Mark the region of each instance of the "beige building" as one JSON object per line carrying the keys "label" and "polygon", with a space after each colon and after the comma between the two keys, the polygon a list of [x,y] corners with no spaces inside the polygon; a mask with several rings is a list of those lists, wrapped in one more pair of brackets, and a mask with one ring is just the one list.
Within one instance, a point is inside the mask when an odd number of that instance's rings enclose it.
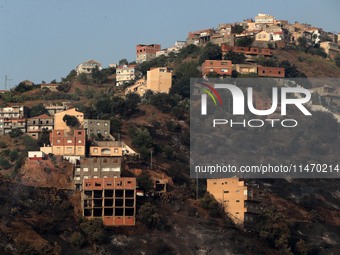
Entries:
{"label": "beige building", "polygon": [[143,78],[138,80],[137,80],[135,84],[125,89],[125,95],[129,94],[130,93],[136,93],[140,95],[141,96],[143,96],[147,89],[146,82],[147,81]]}
{"label": "beige building", "polygon": [[273,16],[272,15],[259,13],[256,17],[255,15],[255,23],[268,24],[274,24],[276,21],[275,17]]}
{"label": "beige building", "polygon": [[68,127],[63,119],[65,115],[75,116],[78,120],[81,126],[83,126],[84,120],[84,115],[83,113],[76,110],[76,108],[74,108],[54,114],[54,129],[59,130],[65,130],[69,131],[70,129],[70,127]]}
{"label": "beige building", "polygon": [[225,178],[221,179],[207,179],[207,190],[218,202],[222,204],[225,211],[235,223],[235,224],[242,225],[254,222],[257,214],[260,212],[260,207],[259,205],[260,201],[259,190],[256,185],[251,185],[243,180],[236,178]]}
{"label": "beige building", "polygon": [[116,72],[116,86],[120,86],[131,81],[135,80],[136,75],[136,71],[135,69],[136,65],[125,65],[117,67]]}
{"label": "beige building", "polygon": [[159,68],[154,68],[148,71],[147,72],[147,89],[151,90],[155,92],[165,93],[169,93],[172,83],[172,72],[168,69],[165,67],[157,67]]}
{"label": "beige building", "polygon": [[261,32],[256,34],[255,39],[257,41],[262,41],[267,42],[271,40],[272,40],[272,36],[269,32],[263,31]]}
{"label": "beige building", "polygon": [[89,153],[91,157],[122,157],[123,153],[122,143],[119,141],[96,141],[94,146],[90,146],[90,150]]}
{"label": "beige building", "polygon": [[102,65],[98,62],[94,60],[89,60],[89,61],[79,64],[76,68],[77,75],[84,73],[87,74],[91,74],[93,69],[95,69],[97,66],[100,71],[102,69]]}
{"label": "beige building", "polygon": [[338,44],[330,42],[326,41],[328,42],[321,42],[320,44],[320,48],[323,48],[327,54],[330,59],[334,59],[335,56],[339,53],[340,53],[340,49]]}
{"label": "beige building", "polygon": [[233,65],[233,70],[237,71],[238,73],[245,74],[253,73],[257,74],[257,65],[249,64],[233,64],[232,67]]}

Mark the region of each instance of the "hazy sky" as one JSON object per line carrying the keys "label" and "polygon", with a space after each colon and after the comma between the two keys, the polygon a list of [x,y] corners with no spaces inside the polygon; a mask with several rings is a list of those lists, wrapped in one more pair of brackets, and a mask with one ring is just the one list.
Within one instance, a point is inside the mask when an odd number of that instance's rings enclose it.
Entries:
{"label": "hazy sky", "polygon": [[247,18],[252,18],[259,12],[271,14],[280,19],[310,23],[315,26],[323,28],[327,31],[340,32],[340,1],[336,0],[313,1],[309,0],[242,0],[229,1],[225,0],[190,0],[186,1],[180,0],[165,1],[159,0],[130,0],[125,1],[99,0],[0,0],[0,89],[4,89],[4,78],[6,74],[12,79],[7,87],[11,87],[26,79],[39,83],[43,80],[47,82],[64,77],[80,63],[90,59],[94,59],[102,63],[105,68],[111,63],[117,63],[121,58],[126,58],[130,61],[135,60],[135,45],[139,43],[147,44],[152,43],[160,43],[162,48],[171,46],[176,40],[185,40],[189,31],[215,27],[221,23],[241,21]]}

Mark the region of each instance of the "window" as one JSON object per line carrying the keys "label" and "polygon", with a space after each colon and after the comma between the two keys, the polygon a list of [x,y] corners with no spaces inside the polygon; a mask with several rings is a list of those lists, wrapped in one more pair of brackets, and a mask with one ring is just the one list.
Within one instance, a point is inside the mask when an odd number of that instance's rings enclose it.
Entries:
{"label": "window", "polygon": [[78,139],[78,142],[79,144],[83,142],[82,141],[81,139]]}
{"label": "window", "polygon": [[98,170],[98,168],[95,167],[94,170],[96,173]]}
{"label": "window", "polygon": [[69,139],[67,141],[68,145],[70,143],[72,143],[72,141],[73,140]]}
{"label": "window", "polygon": [[236,200],[236,203],[239,203],[240,201],[241,200]]}
{"label": "window", "polygon": [[94,148],[93,151],[95,153],[99,152],[98,151],[98,148]]}
{"label": "window", "polygon": [[83,170],[84,172],[88,172],[88,168],[85,168],[84,166]]}
{"label": "window", "polygon": [[60,139],[59,140],[58,138],[57,143],[60,144]]}
{"label": "window", "polygon": [[236,190],[236,193],[240,193],[240,190]]}
{"label": "window", "polygon": [[224,193],[229,193],[229,191],[224,191]]}

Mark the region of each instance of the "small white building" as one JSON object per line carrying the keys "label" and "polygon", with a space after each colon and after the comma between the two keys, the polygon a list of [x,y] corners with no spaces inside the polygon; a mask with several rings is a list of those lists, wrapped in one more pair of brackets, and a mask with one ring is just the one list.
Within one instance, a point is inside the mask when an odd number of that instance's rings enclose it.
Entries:
{"label": "small white building", "polygon": [[46,158],[46,154],[44,152],[40,151],[28,151],[28,158],[31,160],[42,160]]}
{"label": "small white building", "polygon": [[117,67],[116,72],[116,86],[119,86],[129,82],[135,80],[136,76],[136,71],[135,69],[136,65],[125,65]]}
{"label": "small white building", "polygon": [[89,60],[89,61],[79,64],[76,68],[77,75],[84,73],[86,74],[90,74],[94,68],[95,69],[97,67],[100,69],[98,70],[102,70],[102,65],[98,62],[94,60]]}

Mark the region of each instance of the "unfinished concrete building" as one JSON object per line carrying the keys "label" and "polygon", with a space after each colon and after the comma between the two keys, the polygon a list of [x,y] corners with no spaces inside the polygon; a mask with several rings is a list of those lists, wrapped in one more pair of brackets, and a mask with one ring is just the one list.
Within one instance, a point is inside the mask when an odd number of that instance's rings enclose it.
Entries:
{"label": "unfinished concrete building", "polygon": [[136,178],[100,178],[96,179],[83,179],[82,201],[83,216],[88,219],[101,218],[105,226],[135,226],[136,202]]}
{"label": "unfinished concrete building", "polygon": [[84,179],[101,178],[107,178],[120,177],[121,171],[121,157],[113,157],[111,158],[82,158],[77,161],[75,169],[74,178],[74,183],[77,190],[81,190],[83,181]]}

